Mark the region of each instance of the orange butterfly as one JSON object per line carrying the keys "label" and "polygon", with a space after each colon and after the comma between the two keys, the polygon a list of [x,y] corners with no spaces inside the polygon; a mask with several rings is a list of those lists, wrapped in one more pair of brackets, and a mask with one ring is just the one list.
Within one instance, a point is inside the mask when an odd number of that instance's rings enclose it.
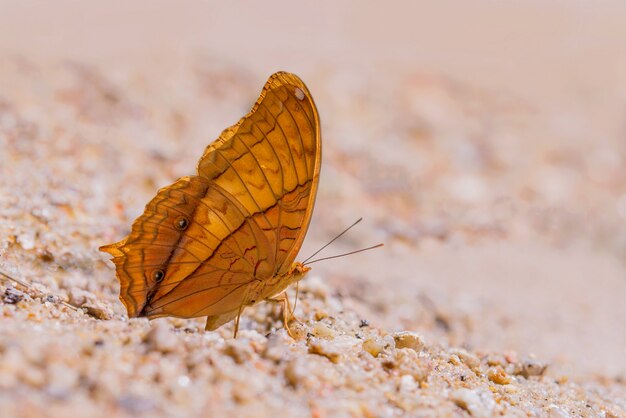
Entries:
{"label": "orange butterfly", "polygon": [[294,260],[302,245],[311,217],[317,190],[321,163],[321,143],[319,115],[310,93],[298,76],[284,72],[278,72],[269,78],[252,110],[235,125],[223,131],[219,138],[207,147],[197,166],[197,175],[184,177],[169,186],[162,188],[147,205],[143,214],[133,223],[130,235],[125,240],[99,248],[113,256],[117,276],[121,283],[120,298],[126,307],[129,317],[155,317],[170,316],[189,318],[207,316],[206,330],[213,330],[237,317],[235,335],[243,308],[268,299],[282,301],[286,328],[291,315],[285,291],[289,285],[300,280],[310,268]]}

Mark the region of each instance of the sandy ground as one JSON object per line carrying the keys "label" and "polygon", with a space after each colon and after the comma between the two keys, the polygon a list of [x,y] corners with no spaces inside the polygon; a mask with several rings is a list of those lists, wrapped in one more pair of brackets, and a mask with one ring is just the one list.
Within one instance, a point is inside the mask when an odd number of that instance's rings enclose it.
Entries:
{"label": "sandy ground", "polygon": [[[6,416],[128,415],[295,416],[626,416],[626,265],[626,92],[625,10],[610,1],[596,8],[536,3],[491,7],[488,1],[450,15],[446,4],[419,9],[404,3],[382,16],[374,6],[353,4],[290,11],[282,4],[255,10],[219,3],[176,9],[161,3],[95,8],[69,4],[52,9],[38,2],[5,2],[0,19],[0,269],[34,286],[29,289],[0,280],[0,408]],[[245,313],[240,339],[232,340],[232,325],[205,334],[202,321],[161,319],[151,322],[126,319],[111,263],[96,248],[125,236],[131,223],[158,188],[192,172],[205,145],[248,110],[268,75],[281,68],[302,76],[315,98],[323,121],[324,162],[315,215],[300,259],[305,258],[361,215],[366,221],[324,254],[332,255],[384,241],[383,250],[319,263],[302,283],[297,315],[304,321],[294,342],[282,331],[278,307],[263,304]],[[374,37],[369,30],[381,15],[383,32]],[[62,304],[63,299],[84,309],[78,312]]]}

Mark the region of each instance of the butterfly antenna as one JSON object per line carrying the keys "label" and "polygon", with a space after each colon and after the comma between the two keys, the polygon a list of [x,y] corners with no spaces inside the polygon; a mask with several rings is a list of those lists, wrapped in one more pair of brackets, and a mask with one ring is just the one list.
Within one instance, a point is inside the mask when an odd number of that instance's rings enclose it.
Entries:
{"label": "butterfly antenna", "polygon": [[296,288],[295,299],[292,311],[292,317],[295,317],[295,312],[297,305],[298,301],[299,289],[299,285],[300,281],[299,280],[296,284]]}
{"label": "butterfly antenna", "polygon": [[303,263],[303,265],[309,265],[315,263],[319,261],[327,260],[337,258],[354,254],[370,250],[384,246],[383,242],[378,244],[370,247],[369,247],[350,252],[342,254],[326,257],[315,260],[308,262]]}
{"label": "butterfly antenna", "polygon": [[308,261],[326,248],[343,235],[363,220],[363,218],[361,217],[351,225],[348,227],[329,242],[323,246],[309,257],[305,260],[304,259],[303,265],[306,265]]}

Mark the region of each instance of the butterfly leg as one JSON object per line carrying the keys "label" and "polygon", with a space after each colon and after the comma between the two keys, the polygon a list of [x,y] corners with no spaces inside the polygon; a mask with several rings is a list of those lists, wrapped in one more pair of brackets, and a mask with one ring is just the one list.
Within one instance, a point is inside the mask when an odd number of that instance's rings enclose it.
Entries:
{"label": "butterfly leg", "polygon": [[293,320],[299,323],[302,323],[295,315],[292,309],[291,310],[291,305],[286,293],[285,291],[280,294],[267,299],[269,300],[281,304],[283,312],[283,319],[284,325],[288,333],[291,337],[295,339],[289,327],[289,323]]}
{"label": "butterfly leg", "polygon": [[244,297],[241,299],[241,303],[237,311],[235,321],[234,331],[233,338],[237,338],[238,331],[241,315],[242,315],[246,305],[248,304],[248,296],[251,289],[251,285],[248,285],[245,292]]}
{"label": "butterfly leg", "polygon": [[242,314],[244,309],[244,306],[243,299],[239,309],[235,320],[235,324],[233,338],[237,338],[238,330],[239,326],[240,318]]}

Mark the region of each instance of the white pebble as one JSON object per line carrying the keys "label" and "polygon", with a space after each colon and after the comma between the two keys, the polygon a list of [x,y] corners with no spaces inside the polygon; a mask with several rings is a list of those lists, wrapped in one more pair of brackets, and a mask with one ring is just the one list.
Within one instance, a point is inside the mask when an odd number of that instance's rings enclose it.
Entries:
{"label": "white pebble", "polygon": [[21,247],[25,250],[32,250],[35,246],[35,239],[33,235],[31,234],[22,234],[18,236],[18,241]]}
{"label": "white pebble", "polygon": [[480,395],[475,391],[468,389],[462,388],[453,391],[450,395],[450,399],[459,407],[469,412],[474,417],[479,417],[479,418],[491,416],[494,406],[493,398],[488,398],[487,393],[483,396]]}
{"label": "white pebble", "polygon": [[190,378],[189,377],[185,375],[182,375],[178,377],[177,381],[178,385],[182,387],[186,387],[189,386],[190,382]]}
{"label": "white pebble", "polygon": [[400,379],[399,390],[401,392],[411,392],[416,391],[418,387],[414,377],[409,374],[405,374],[407,375],[403,375]]}

